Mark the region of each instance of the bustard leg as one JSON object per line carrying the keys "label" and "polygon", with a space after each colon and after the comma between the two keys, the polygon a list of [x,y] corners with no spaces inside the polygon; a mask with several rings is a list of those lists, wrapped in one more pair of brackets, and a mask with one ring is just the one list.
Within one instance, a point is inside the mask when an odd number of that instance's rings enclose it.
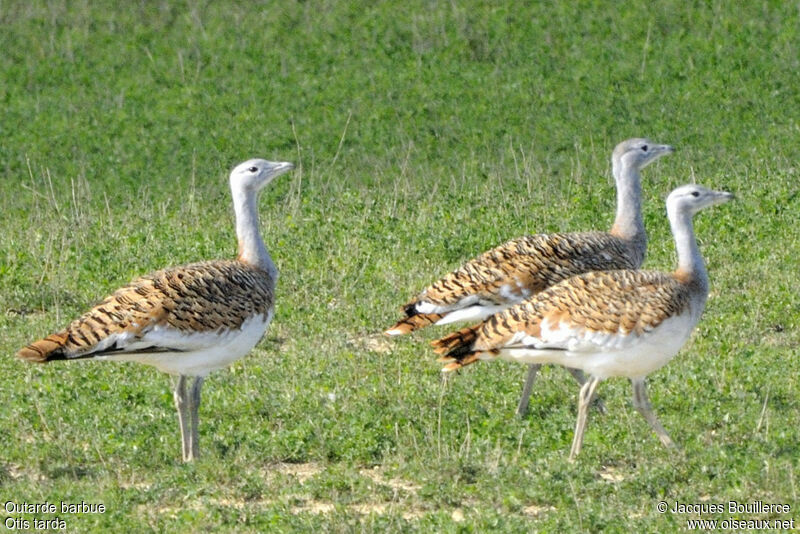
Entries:
{"label": "bustard leg", "polygon": [[[576,368],[566,367],[568,371],[573,377],[579,385],[583,386],[587,380],[585,373],[581,370]],[[599,396],[595,396],[593,403],[595,407],[600,413],[604,415],[607,413],[606,408],[603,401]]]}
{"label": "bustard leg", "polygon": [[177,411],[181,433],[182,447],[182,458],[185,462],[189,460],[190,447],[189,432],[189,416],[187,412],[189,400],[186,396],[186,388],[187,376],[180,375],[176,383],[174,391],[174,399]]}
{"label": "bustard leg", "polygon": [[193,381],[190,394],[190,415],[191,419],[190,424],[191,430],[188,462],[199,457],[199,433],[198,428],[199,420],[199,416],[198,412],[201,398],[201,389],[205,378],[201,376],[196,376]]}
{"label": "bustard leg", "polygon": [[663,445],[669,448],[674,448],[675,444],[657,419],[653,411],[647,395],[646,382],[644,378],[630,380],[633,387],[633,402],[636,409],[645,419],[650,425],[656,433]]}
{"label": "bustard leg", "polygon": [[527,412],[529,402],[529,398],[531,394],[533,385],[536,379],[539,370],[542,364],[528,364],[528,371],[519,403],[516,412],[518,416],[524,416]]}
{"label": "bustard leg", "polygon": [[[527,412],[529,402],[529,398],[532,392],[532,388],[537,376],[538,372],[542,364],[529,364],[528,368],[528,372],[519,403],[516,412],[518,416],[524,416]],[[586,376],[581,370],[573,368],[567,367],[566,368],[581,387],[586,383]],[[606,409],[602,399],[596,396],[594,403],[600,414],[606,414]]]}
{"label": "bustard leg", "polygon": [[581,449],[582,443],[587,421],[588,409],[593,398],[600,379],[592,375],[582,387],[579,394],[578,413],[573,441],[570,453],[569,460],[574,461]]}

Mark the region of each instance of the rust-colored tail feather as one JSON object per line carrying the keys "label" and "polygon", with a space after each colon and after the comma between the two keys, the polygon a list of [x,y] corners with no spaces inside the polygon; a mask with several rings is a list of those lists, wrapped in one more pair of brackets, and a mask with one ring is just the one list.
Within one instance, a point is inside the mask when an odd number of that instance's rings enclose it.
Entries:
{"label": "rust-colored tail feather", "polygon": [[388,329],[383,333],[386,335],[404,335],[414,331],[428,326],[435,323],[443,317],[443,314],[415,314],[404,318]]}
{"label": "rust-colored tail feather", "polygon": [[475,351],[473,348],[478,335],[478,331],[481,324],[461,329],[441,338],[431,342],[436,353],[443,356],[438,361],[447,363],[442,372],[452,372],[479,360],[479,355],[481,351]]}
{"label": "rust-colored tail feather", "polygon": [[474,352],[469,354],[462,359],[458,361],[453,361],[443,367],[442,372],[447,373],[456,371],[468,365],[480,360],[477,352]]}
{"label": "rust-colored tail feather", "polygon": [[34,342],[19,351],[16,355],[18,358],[35,363],[45,363],[52,360],[63,359],[66,357],[64,353],[64,346],[68,337],[65,331],[50,335],[43,339]]}
{"label": "rust-colored tail feather", "polygon": [[480,325],[473,325],[475,326],[466,327],[431,342],[431,344],[437,354],[446,355],[451,358],[456,358],[461,353],[468,352],[472,347],[473,343],[477,337]]}

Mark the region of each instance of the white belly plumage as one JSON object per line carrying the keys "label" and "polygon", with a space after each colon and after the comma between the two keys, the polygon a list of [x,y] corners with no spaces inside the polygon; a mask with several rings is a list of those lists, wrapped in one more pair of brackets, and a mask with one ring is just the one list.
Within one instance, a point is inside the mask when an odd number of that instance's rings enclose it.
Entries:
{"label": "white belly plumage", "polygon": [[[594,333],[571,339],[565,348],[538,349],[521,347],[501,349],[498,357],[511,361],[526,363],[553,363],[582,370],[602,379],[614,376],[633,378],[640,378],[660,368],[676,355],[685,342],[692,330],[692,323],[697,321],[688,313],[670,318],[651,330],[639,336],[619,334],[600,334]],[[492,359],[492,355],[484,354],[482,358]]]}
{"label": "white belly plumage", "polygon": [[99,356],[95,359],[107,361],[130,361],[153,366],[162,371],[173,375],[206,376],[211,372],[228,366],[251,351],[263,336],[273,316],[272,309],[267,316],[257,315],[245,321],[240,328],[227,330],[220,332],[185,333],[172,328],[159,326],[153,328],[141,339],[126,345],[124,350],[131,351],[148,347],[169,347],[179,350],[174,352],[145,352],[141,353],[127,352]]}

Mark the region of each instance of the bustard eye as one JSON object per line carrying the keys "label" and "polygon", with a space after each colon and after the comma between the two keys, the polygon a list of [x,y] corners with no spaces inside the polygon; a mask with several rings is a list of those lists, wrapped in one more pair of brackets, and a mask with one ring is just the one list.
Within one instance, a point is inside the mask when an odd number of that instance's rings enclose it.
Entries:
{"label": "bustard eye", "polygon": [[258,171],[258,168],[254,166],[248,169],[248,171],[254,173]]}
{"label": "bustard eye", "polygon": [[642,147],[642,151],[645,152],[649,151],[648,150],[648,145],[643,145]]}
{"label": "bustard eye", "polygon": [[699,192],[698,191],[694,191],[690,194],[695,198],[700,196]]}

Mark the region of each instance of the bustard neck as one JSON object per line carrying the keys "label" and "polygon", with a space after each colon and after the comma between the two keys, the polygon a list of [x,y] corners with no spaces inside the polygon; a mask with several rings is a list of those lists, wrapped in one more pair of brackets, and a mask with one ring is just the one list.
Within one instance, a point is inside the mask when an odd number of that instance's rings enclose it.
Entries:
{"label": "bustard neck", "polygon": [[615,164],[613,170],[616,185],[617,201],[616,215],[614,223],[610,231],[611,234],[629,242],[640,259],[639,264],[644,260],[647,243],[647,238],[643,222],[641,210],[641,187],[639,171],[635,167]]}
{"label": "bustard neck", "polygon": [[669,213],[670,225],[675,241],[678,258],[678,267],[675,275],[683,282],[697,286],[702,291],[703,295],[707,294],[709,286],[708,276],[704,261],[699,250],[693,228],[692,214],[687,210],[682,210],[675,213]]}
{"label": "bustard neck", "polygon": [[238,259],[243,262],[263,269],[275,280],[278,274],[277,269],[264,243],[259,230],[257,203],[257,192],[243,187],[232,187],[232,193],[236,223],[236,231],[238,242]]}

